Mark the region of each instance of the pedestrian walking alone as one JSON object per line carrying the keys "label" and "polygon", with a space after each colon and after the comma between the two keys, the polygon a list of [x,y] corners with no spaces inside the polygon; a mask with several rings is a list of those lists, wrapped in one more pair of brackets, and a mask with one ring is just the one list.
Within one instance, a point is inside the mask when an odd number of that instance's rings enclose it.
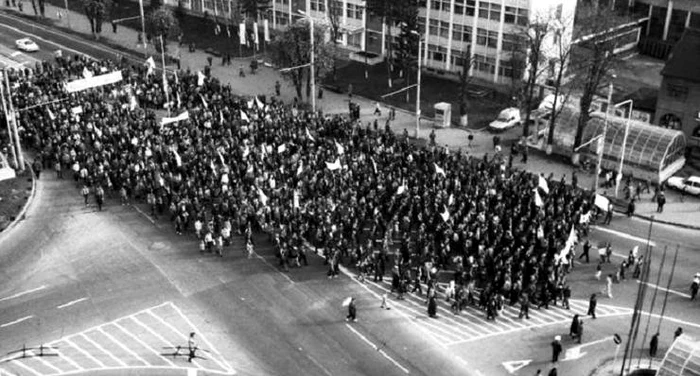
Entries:
{"label": "pedestrian walking alone", "polygon": [[81,192],[82,197],[83,195],[85,207],[86,206],[88,206],[89,190],[90,189],[86,186],[88,185],[83,185]]}
{"label": "pedestrian walking alone", "polygon": [[358,322],[357,321],[356,310],[355,299],[353,298],[352,297],[348,306],[348,314],[346,317],[346,321]]}
{"label": "pedestrian walking alone", "polygon": [[596,293],[592,294],[589,300],[589,305],[587,314],[588,316],[592,316],[593,319],[596,319],[596,314],[595,312],[597,304],[597,298]]}
{"label": "pedestrian walking alone", "polygon": [[579,255],[578,259],[581,259],[585,257],[586,263],[590,263],[589,254],[591,247],[590,241],[587,239],[583,246],[583,252]]}
{"label": "pedestrian walking alone", "polygon": [[656,357],[657,352],[658,348],[658,340],[659,334],[657,331],[652,337],[650,343],[649,356],[652,358]]}
{"label": "pedestrian walking alone", "polygon": [[554,340],[551,344],[552,350],[552,362],[554,363],[558,362],[559,358],[560,355],[563,349],[560,340],[561,342],[561,336],[556,335],[558,336],[555,336]]}
{"label": "pedestrian walking alone", "polygon": [[188,339],[188,347],[189,353],[188,358],[188,362],[192,362],[192,361],[196,356],[197,345],[195,339],[195,333],[191,332]]}

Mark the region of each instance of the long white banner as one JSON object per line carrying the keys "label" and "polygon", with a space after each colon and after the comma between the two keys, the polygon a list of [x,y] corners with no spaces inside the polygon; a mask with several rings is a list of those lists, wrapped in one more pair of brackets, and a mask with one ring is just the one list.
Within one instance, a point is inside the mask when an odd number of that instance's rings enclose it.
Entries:
{"label": "long white banner", "polygon": [[165,117],[161,119],[161,125],[165,125],[177,122],[186,120],[190,117],[188,111],[184,111],[184,112],[175,117]]}
{"label": "long white banner", "polygon": [[65,87],[68,92],[71,93],[88,89],[118,82],[123,79],[121,71],[116,71],[111,73],[105,74],[77,80],[66,83]]}

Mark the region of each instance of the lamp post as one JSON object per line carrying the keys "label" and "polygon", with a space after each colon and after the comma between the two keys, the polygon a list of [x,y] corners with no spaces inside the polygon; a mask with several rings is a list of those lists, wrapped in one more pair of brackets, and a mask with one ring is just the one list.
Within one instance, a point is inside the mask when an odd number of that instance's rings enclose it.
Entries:
{"label": "lamp post", "polygon": [[421,107],[420,103],[421,95],[421,76],[422,44],[422,35],[415,30],[411,30],[411,34],[417,35],[419,37],[418,44],[417,74],[417,78],[416,111],[416,117],[415,136],[416,140],[419,137],[420,125]]}
{"label": "lamp post", "polygon": [[144,50],[144,56],[148,55],[147,54],[147,40],[145,30],[145,17],[144,13],[143,0],[139,0],[140,14],[141,20],[142,38]]}
{"label": "lamp post", "polygon": [[316,111],[316,103],[315,64],[315,55],[314,32],[314,23],[313,18],[300,9],[296,11],[303,16],[309,21],[310,31],[310,43],[311,47],[310,56],[310,75],[311,95],[312,111],[315,115]]}
{"label": "lamp post", "polygon": [[616,179],[615,191],[615,195],[617,198],[620,183],[622,179],[622,175],[624,160],[626,149],[626,144],[628,136],[630,124],[633,108],[633,101],[634,100],[630,99],[615,105],[615,107],[620,107],[624,105],[629,104],[630,108],[629,114],[627,117],[625,125],[625,131],[623,139],[621,154],[620,158],[620,162]]}
{"label": "lamp post", "polygon": [[603,131],[602,138],[598,140],[598,149],[597,147],[598,157],[597,164],[595,174],[594,185],[593,190],[596,194],[599,186],[599,180],[604,149],[605,138],[607,133],[609,113],[610,113],[612,105],[613,84],[612,80],[610,81],[608,91],[607,106],[604,119],[604,126]]}

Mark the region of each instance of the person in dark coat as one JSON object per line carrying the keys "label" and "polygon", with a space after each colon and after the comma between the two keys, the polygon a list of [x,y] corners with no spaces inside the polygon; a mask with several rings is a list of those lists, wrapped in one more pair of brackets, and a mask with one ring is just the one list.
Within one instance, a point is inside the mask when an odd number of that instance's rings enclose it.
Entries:
{"label": "person in dark coat", "polygon": [[656,355],[658,348],[658,340],[659,334],[657,331],[657,333],[653,335],[650,344],[649,354],[652,358],[656,357]]}
{"label": "person in dark coat", "polygon": [[555,367],[553,368],[552,368],[548,374],[548,376],[557,376],[558,374],[557,368]]}
{"label": "person in dark coat", "polygon": [[346,321],[358,322],[357,321],[356,314],[356,310],[355,299],[351,297],[351,300],[348,306],[348,314],[346,317]]}
{"label": "person in dark coat", "polygon": [[579,330],[579,315],[575,314],[572,320],[570,328],[570,333],[568,334],[572,337],[570,338],[575,338],[578,336]]}
{"label": "person in dark coat", "polygon": [[435,296],[431,296],[429,299],[428,304],[428,313],[430,317],[436,317],[437,304],[437,300]]}
{"label": "person in dark coat", "polygon": [[552,350],[552,362],[554,363],[558,362],[559,357],[563,349],[560,340],[561,342],[561,338],[560,336],[556,336],[551,344]]}
{"label": "person in dark coat", "polygon": [[596,319],[595,308],[596,310],[597,302],[597,297],[595,293],[594,292],[591,296],[589,301],[589,305],[587,315],[592,316],[593,319]]}

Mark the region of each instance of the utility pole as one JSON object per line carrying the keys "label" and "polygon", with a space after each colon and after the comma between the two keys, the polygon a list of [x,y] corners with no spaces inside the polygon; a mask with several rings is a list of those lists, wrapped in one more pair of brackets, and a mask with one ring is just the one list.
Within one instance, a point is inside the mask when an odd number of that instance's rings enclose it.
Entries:
{"label": "utility pole", "polygon": [[64,0],[65,8],[65,15],[67,23],[69,29],[71,28],[70,15],[70,13],[68,5],[68,0]]}
{"label": "utility pole", "polygon": [[142,38],[144,50],[144,57],[148,56],[147,55],[147,40],[145,30],[145,17],[144,13],[143,0],[139,0],[140,14],[141,20]]}
{"label": "utility pole", "polygon": [[301,10],[297,10],[297,12],[307,18],[309,22],[310,32],[310,43],[311,47],[310,56],[310,75],[311,95],[312,111],[315,115],[316,111],[316,99],[315,66],[315,54],[314,31],[314,22],[312,17],[305,12]]}
{"label": "utility pole", "polygon": [[10,117],[11,116],[13,120],[12,123],[12,132],[15,143],[17,163],[17,169],[20,171],[24,171],[25,168],[19,136],[17,122],[18,124],[18,117],[14,110],[11,94],[11,88],[9,84],[9,79],[6,70],[3,70],[4,81],[7,88],[7,94],[9,105],[9,112],[6,113],[6,116]]}
{"label": "utility pole", "polygon": [[15,149],[13,143],[13,134],[11,124],[10,115],[8,112],[5,99],[4,88],[4,82],[0,82],[0,96],[2,104],[2,109],[5,116],[6,123],[8,131],[8,138],[10,146],[10,150],[12,157],[12,162],[14,166],[18,166],[16,152],[15,154]]}
{"label": "utility pole", "polygon": [[603,134],[601,139],[599,139],[597,148],[598,156],[597,164],[595,173],[594,186],[592,189],[593,192],[597,193],[599,185],[599,179],[600,175],[603,156],[604,152],[605,140],[607,132],[609,114],[611,110],[612,104],[613,84],[612,79],[609,85],[607,103],[607,108],[605,113],[604,122]]}

